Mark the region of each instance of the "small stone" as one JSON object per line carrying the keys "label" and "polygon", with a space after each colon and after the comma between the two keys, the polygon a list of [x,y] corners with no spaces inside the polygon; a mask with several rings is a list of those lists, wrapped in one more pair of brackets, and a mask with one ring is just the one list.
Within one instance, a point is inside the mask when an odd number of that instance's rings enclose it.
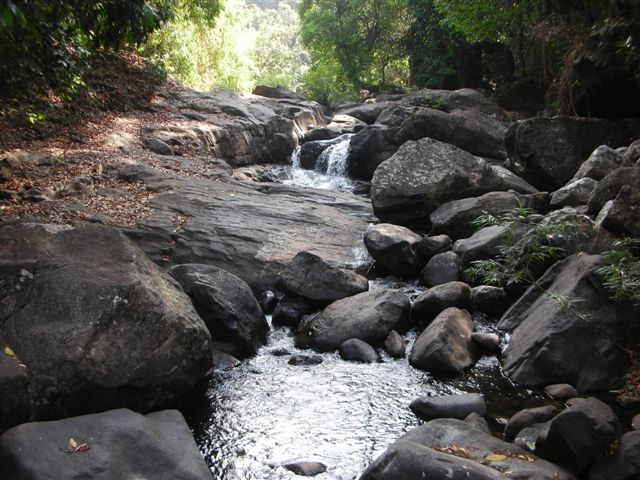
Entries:
{"label": "small stone", "polygon": [[634,416],[632,420],[631,425],[634,430],[640,430],[640,414],[638,414]]}
{"label": "small stone", "polygon": [[389,334],[385,340],[383,345],[385,350],[391,357],[396,358],[403,358],[406,353],[406,341],[399,333],[394,330],[392,330]]}
{"label": "small stone", "polygon": [[357,338],[353,338],[345,341],[340,345],[339,350],[340,355],[343,359],[351,361],[357,361],[365,363],[375,363],[379,358],[375,349],[365,342]]}
{"label": "small stone", "polygon": [[544,391],[548,395],[553,399],[558,400],[564,400],[578,396],[577,390],[572,386],[568,384],[553,384],[545,387]]}
{"label": "small stone", "polygon": [[418,248],[420,252],[426,259],[431,259],[434,255],[451,250],[452,246],[452,239],[447,235],[442,235],[438,235],[426,237],[423,237],[418,244]]}
{"label": "small stone", "polygon": [[308,366],[315,365],[319,364],[323,362],[323,358],[319,355],[295,355],[290,358],[288,362],[289,365],[298,366]]}
{"label": "small stone", "polygon": [[148,149],[157,154],[162,155],[173,155],[174,152],[172,147],[167,143],[157,138],[153,137],[148,137],[143,140],[144,144]]}
{"label": "small stone", "polygon": [[471,288],[471,295],[469,301],[472,311],[478,311],[494,315],[501,315],[508,309],[512,302],[512,298],[502,288],[485,285],[484,285]]}
{"label": "small stone", "polygon": [[556,415],[558,411],[556,407],[551,405],[539,407],[521,410],[512,416],[507,423],[504,429],[504,436],[505,440],[511,441],[525,428],[535,424],[549,421]]}
{"label": "small stone", "polygon": [[471,340],[475,343],[484,351],[491,354],[497,354],[501,352],[500,345],[500,339],[498,335],[494,333],[474,332],[471,336]]}
{"label": "small stone", "polygon": [[259,296],[258,301],[263,311],[266,315],[273,313],[273,312],[278,304],[278,299],[275,294],[271,291],[265,291]]}
{"label": "small stone", "polygon": [[303,461],[291,463],[283,465],[284,467],[292,472],[297,475],[304,476],[314,476],[326,472],[326,466],[319,462]]}
{"label": "small stone", "polygon": [[450,418],[463,419],[473,412],[481,416],[486,415],[487,410],[484,398],[481,394],[473,393],[450,395],[434,397],[420,397],[412,401],[409,407],[415,415],[424,420],[428,420],[438,418]]}

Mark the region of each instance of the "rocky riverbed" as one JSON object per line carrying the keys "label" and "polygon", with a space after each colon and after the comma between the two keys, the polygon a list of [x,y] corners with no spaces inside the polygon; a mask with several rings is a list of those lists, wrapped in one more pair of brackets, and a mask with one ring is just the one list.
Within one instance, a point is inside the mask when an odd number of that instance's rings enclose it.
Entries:
{"label": "rocky riverbed", "polygon": [[[154,107],[165,120],[140,126],[135,137],[115,130],[105,137],[102,150],[75,151],[58,158],[53,152],[7,152],[2,155],[3,215],[0,232],[0,368],[1,479],[85,476],[92,478],[292,478],[299,473],[334,479],[489,478],[636,478],[640,471],[634,454],[640,441],[630,419],[639,412],[632,353],[640,341],[637,309],[630,301],[612,299],[598,273],[619,236],[639,237],[638,122],[564,118],[538,118],[516,121],[477,90],[429,91],[343,106],[329,119],[319,105],[275,89],[260,91],[274,98],[179,89],[157,97]],[[469,270],[479,260],[501,260],[511,250],[514,264],[497,287]],[[129,194],[131,216],[98,210],[101,199],[125,203]],[[59,185],[46,182],[64,169],[78,174]],[[180,406],[194,434],[200,454],[181,413],[162,408]],[[480,215],[493,220],[473,225]],[[618,390],[618,399],[602,392]]]}

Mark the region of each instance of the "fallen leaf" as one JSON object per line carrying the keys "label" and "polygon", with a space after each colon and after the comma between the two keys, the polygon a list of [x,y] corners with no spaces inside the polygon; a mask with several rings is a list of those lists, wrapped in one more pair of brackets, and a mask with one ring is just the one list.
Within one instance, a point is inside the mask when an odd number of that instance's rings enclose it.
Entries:
{"label": "fallen leaf", "polygon": [[69,446],[70,448],[75,450],[78,446],[78,445],[75,439],[73,438],[69,438],[69,442],[68,440]]}
{"label": "fallen leaf", "polygon": [[507,458],[507,456],[503,454],[491,454],[484,458],[487,460],[493,462],[501,462],[506,460]]}
{"label": "fallen leaf", "polygon": [[84,443],[79,445],[78,445],[76,449],[74,450],[77,452],[85,452],[91,449],[91,448],[88,444]]}
{"label": "fallen leaf", "polygon": [[17,356],[13,350],[8,346],[6,346],[4,350],[4,353],[9,356],[16,358]]}

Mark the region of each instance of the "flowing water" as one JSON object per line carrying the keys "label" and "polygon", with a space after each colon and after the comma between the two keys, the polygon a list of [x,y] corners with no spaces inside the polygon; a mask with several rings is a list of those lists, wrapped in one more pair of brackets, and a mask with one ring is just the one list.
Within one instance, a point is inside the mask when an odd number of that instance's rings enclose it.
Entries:
{"label": "flowing water", "polygon": [[286,184],[308,188],[316,188],[349,193],[353,191],[355,183],[347,175],[347,156],[352,135],[346,134],[339,138],[339,142],[329,147],[321,153],[316,162],[317,166],[315,170],[310,170],[302,168],[300,164],[299,151],[299,146],[294,152],[292,156],[291,165],[288,171],[288,177],[282,182]]}
{"label": "flowing water", "polygon": [[[467,392],[482,392],[488,400],[491,416],[494,420],[511,414],[531,401],[531,392],[516,389],[502,374],[498,359],[484,356],[465,376],[458,378],[439,378],[409,366],[407,359],[392,359],[381,352],[382,361],[372,365],[344,361],[335,353],[318,353],[296,349],[289,329],[276,328],[271,330],[268,342],[255,356],[236,368],[215,373],[208,388],[206,404],[192,413],[188,419],[202,453],[217,480],[265,480],[301,478],[286,470],[282,465],[295,461],[319,461],[327,465],[327,472],[315,477],[320,480],[349,480],[358,478],[361,472],[398,437],[421,423],[407,407],[416,397]],[[317,163],[326,166],[326,173],[301,169],[297,153],[293,157],[286,184],[351,192],[354,184],[346,175],[346,159],[351,136],[344,136],[341,141],[324,151]],[[370,288],[399,288],[413,299],[425,289],[414,282],[408,282],[391,277],[370,281]],[[323,362],[317,365],[295,366],[288,363],[292,355],[321,355]],[[476,328],[481,331],[494,331],[494,323],[477,316]],[[366,254],[363,248],[354,250],[354,262],[361,261]],[[409,332],[408,352],[417,332]]]}

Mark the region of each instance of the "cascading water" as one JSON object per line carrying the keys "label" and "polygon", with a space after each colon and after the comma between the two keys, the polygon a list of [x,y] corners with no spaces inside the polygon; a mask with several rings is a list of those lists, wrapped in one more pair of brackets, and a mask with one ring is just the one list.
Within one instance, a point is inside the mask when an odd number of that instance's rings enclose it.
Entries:
{"label": "cascading water", "polygon": [[[302,168],[300,162],[300,148],[298,147],[292,156],[291,165],[288,178],[282,182],[286,184],[308,188],[323,189],[342,192],[353,192],[354,186],[354,181],[347,176],[347,158],[352,134],[346,134],[341,136],[336,144],[330,146],[320,154],[316,162],[316,169],[310,170]],[[326,174],[322,171],[326,164]]]}

